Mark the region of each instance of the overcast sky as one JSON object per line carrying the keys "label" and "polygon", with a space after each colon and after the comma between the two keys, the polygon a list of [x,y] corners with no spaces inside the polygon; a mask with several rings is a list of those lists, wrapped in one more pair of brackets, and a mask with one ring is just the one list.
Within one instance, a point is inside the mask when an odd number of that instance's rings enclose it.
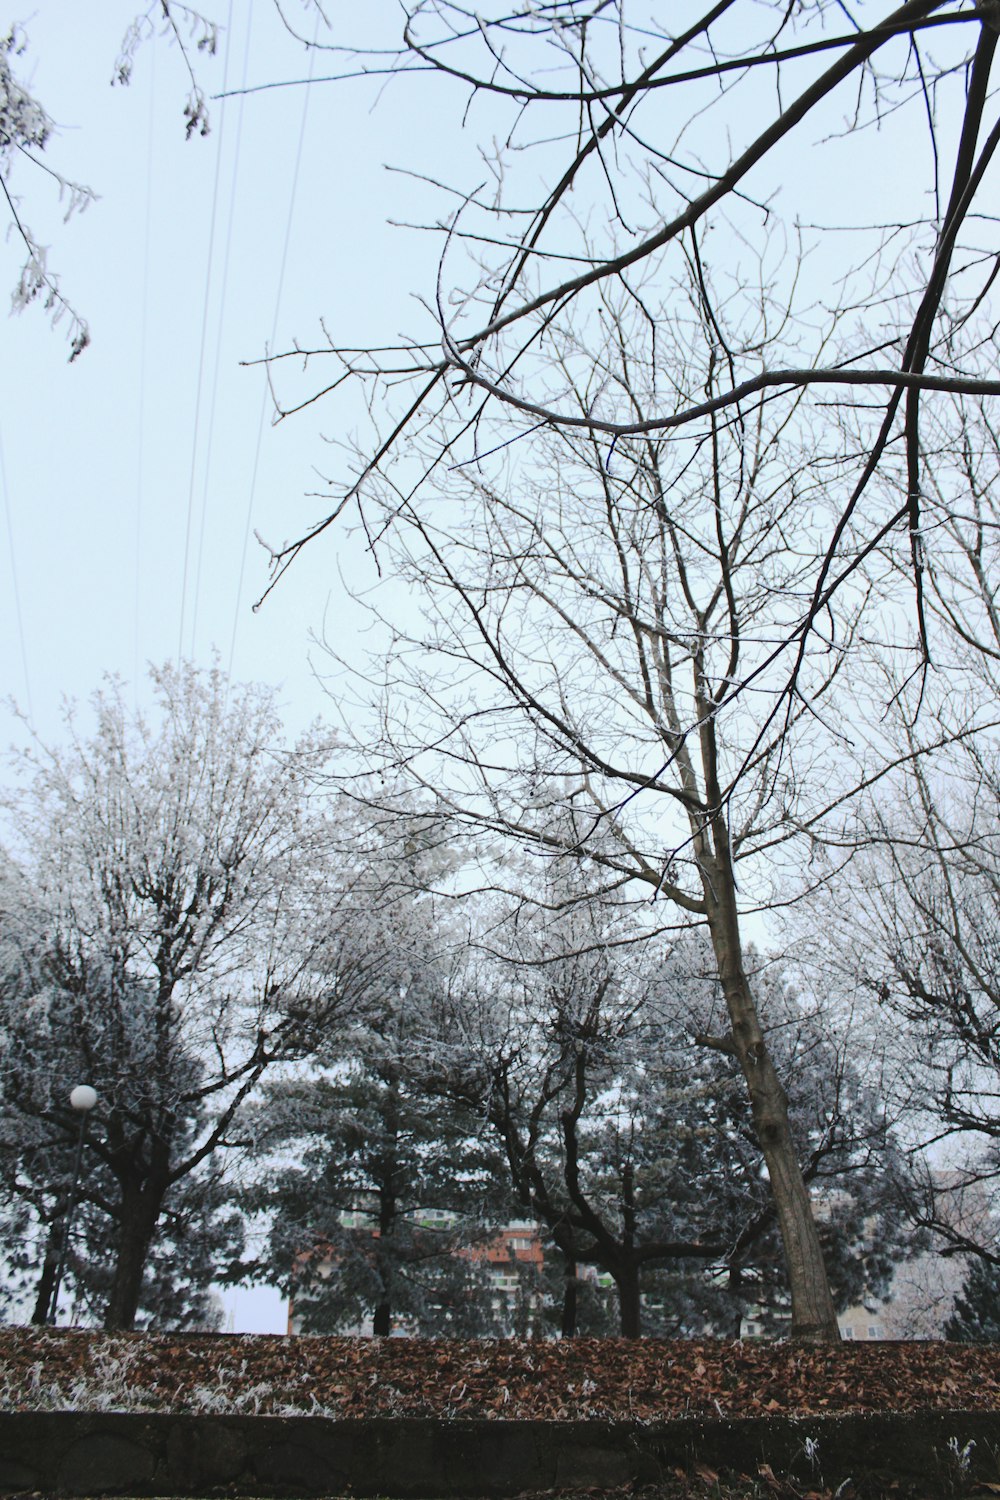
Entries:
{"label": "overcast sky", "polygon": [[[43,158],[63,175],[92,187],[100,201],[63,224],[57,185],[22,159],[12,175],[21,215],[48,251],[63,292],[89,323],[93,344],[71,365],[67,338],[38,305],[0,322],[0,438],[3,515],[0,610],[4,686],[48,738],[58,734],[60,697],[86,696],[109,670],[132,679],[147,663],[185,655],[206,663],[215,649],[237,677],[280,684],[288,722],[295,729],[326,706],[310,666],[310,630],[323,628],[349,654],[356,621],[346,604],[334,541],[311,548],[258,615],[250,607],[267,583],[267,559],[252,532],[278,543],[324,513],[324,478],[335,470],[321,407],[274,427],[262,369],[240,367],[272,347],[318,341],[320,317],[340,339],[391,338],[414,317],[408,294],[423,259],[432,285],[435,248],[431,238],[388,228],[385,220],[426,217],[419,189],[384,165],[421,166],[432,138],[455,123],[412,108],[406,85],[394,86],[375,112],[376,87],[370,82],[268,91],[210,104],[211,133],[185,141],[186,76],[179,50],[165,38],[139,51],[130,88],[108,86],[133,9],[131,0],[84,7],[78,0],[43,0],[30,12],[13,11],[30,43],[17,68],[58,126]],[[206,92],[308,75],[310,59],[283,28],[270,0],[215,0],[202,8],[226,26],[217,58],[197,58]],[[15,234],[0,246],[0,293],[15,285],[24,254]],[[396,21],[396,5],[366,0],[371,14]],[[305,7],[288,14],[311,28]]]}

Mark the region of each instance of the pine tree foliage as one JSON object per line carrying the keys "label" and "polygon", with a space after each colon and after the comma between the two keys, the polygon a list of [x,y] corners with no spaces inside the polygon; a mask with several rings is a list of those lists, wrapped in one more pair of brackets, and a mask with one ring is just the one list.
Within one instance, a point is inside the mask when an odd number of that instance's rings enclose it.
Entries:
{"label": "pine tree foliage", "polygon": [[953,1312],[944,1329],[944,1338],[963,1343],[1000,1343],[1000,1266],[977,1257],[973,1262],[961,1292],[956,1298]]}
{"label": "pine tree foliage", "polygon": [[445,1040],[440,1031],[450,989],[461,981],[453,953],[461,931],[441,909],[434,891],[447,882],[459,856],[435,824],[412,815],[387,828],[361,823],[353,830],[352,847],[359,887],[373,894],[363,921],[366,944],[385,958],[364,1019],[316,1056],[323,1070],[272,1081],[249,1126],[261,1164],[242,1202],[269,1222],[265,1263],[271,1276],[290,1291],[296,1316],[306,1331],[337,1331],[372,1324],[378,1334],[400,1327],[423,1334],[480,1335],[511,1332],[506,1299],[493,1307],[484,1253],[514,1209],[504,1161],[473,1110],[443,1101],[433,1085]]}
{"label": "pine tree foliage", "polygon": [[244,1202],[272,1219],[265,1262],[270,1277],[288,1289],[297,1321],[304,1332],[346,1332],[372,1325],[379,1334],[398,1328],[423,1335],[482,1336],[513,1331],[492,1308],[483,1254],[498,1230],[511,1216],[511,1197],[497,1152],[478,1138],[478,1122],[467,1111],[447,1110],[409,1079],[396,1059],[375,1056],[364,1046],[339,1076],[273,1086],[266,1101],[268,1144],[294,1160],[277,1165]]}

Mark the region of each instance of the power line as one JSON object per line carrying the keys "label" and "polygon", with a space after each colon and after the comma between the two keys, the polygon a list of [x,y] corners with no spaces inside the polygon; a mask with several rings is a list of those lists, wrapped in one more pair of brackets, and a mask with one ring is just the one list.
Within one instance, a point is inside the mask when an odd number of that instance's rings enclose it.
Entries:
{"label": "power line", "polygon": [[[236,136],[228,208],[226,236],[222,262],[221,283],[215,339],[215,350],[206,446],[204,459],[199,531],[196,558],[194,597],[191,628],[191,656],[194,657],[199,607],[205,531],[209,500],[209,487],[222,349],[224,319],[228,289],[236,195],[241,151],[244,101],[241,97],[236,130]],[[246,41],[244,50],[242,83],[245,87],[248,74],[249,45],[252,21],[248,14]],[[233,0],[230,0],[227,23],[228,32],[232,35]],[[227,50],[226,67],[227,72],[229,55]]]}
{"label": "power line", "polygon": [[9,489],[7,479],[2,436],[0,432],[0,486],[3,490],[7,533],[12,581],[12,591],[15,607],[22,668],[29,722],[34,720],[26,646],[26,642],[20,598]]}
{"label": "power line", "polygon": [[148,352],[148,311],[150,282],[151,224],[156,92],[156,47],[150,49],[149,115],[148,119],[142,289],[140,321],[140,346],[138,392],[138,431],[136,469],[135,580],[134,619],[133,694],[138,695],[140,643],[142,533],[145,457],[146,378]]}
{"label": "power line", "polygon": [[[209,239],[206,257],[205,281],[191,451],[185,536],[177,658],[179,666],[183,656],[195,491],[195,483],[208,329],[210,298],[221,168],[225,128],[226,110],[223,102],[220,118],[214,177]],[[232,4],[230,0],[229,21],[224,61],[224,86],[227,79],[230,51]]]}

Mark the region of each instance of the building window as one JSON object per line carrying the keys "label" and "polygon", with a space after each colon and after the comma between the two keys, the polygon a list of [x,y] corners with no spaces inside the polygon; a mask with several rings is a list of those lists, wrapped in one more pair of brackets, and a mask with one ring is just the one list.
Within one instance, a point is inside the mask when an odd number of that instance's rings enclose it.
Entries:
{"label": "building window", "polygon": [[513,1273],[492,1271],[490,1275],[490,1281],[496,1289],[507,1291],[516,1291],[520,1284],[517,1275]]}

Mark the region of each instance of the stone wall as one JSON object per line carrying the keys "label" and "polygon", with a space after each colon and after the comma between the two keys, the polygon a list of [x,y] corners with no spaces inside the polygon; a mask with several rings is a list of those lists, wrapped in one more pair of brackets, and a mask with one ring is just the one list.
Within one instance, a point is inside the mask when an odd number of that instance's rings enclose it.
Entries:
{"label": "stone wall", "polygon": [[345,1421],[311,1417],[220,1417],[70,1412],[0,1413],[0,1495],[40,1491],[47,1496],[209,1496],[213,1493],[279,1497],[346,1495],[443,1500],[515,1496],[525,1491],[575,1487],[613,1488],[630,1482],[649,1483],[697,1461],[723,1472],[756,1474],[761,1463],[812,1488],[875,1475],[923,1481],[924,1493],[956,1494],[973,1480],[1000,1484],[1000,1413],[965,1412],[793,1419],[783,1417],[729,1422],[685,1420],[657,1424],[380,1419]]}

